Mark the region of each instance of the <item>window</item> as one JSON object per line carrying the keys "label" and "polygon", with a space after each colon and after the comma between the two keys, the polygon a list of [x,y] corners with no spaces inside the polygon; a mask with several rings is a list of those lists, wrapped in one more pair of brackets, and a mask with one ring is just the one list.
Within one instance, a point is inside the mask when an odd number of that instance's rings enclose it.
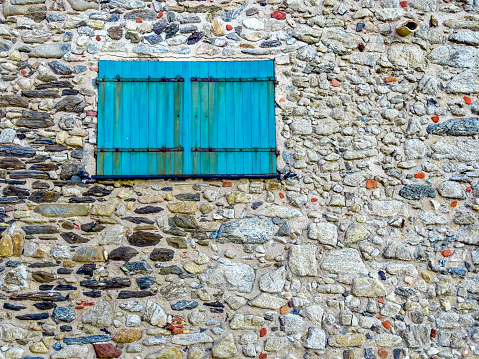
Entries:
{"label": "window", "polygon": [[271,177],[276,176],[276,148],[274,102],[274,61],[247,61],[239,62],[215,61],[100,61],[98,84],[99,89],[98,116],[97,178],[154,177],[178,177],[185,176],[208,177],[243,177],[256,176]]}

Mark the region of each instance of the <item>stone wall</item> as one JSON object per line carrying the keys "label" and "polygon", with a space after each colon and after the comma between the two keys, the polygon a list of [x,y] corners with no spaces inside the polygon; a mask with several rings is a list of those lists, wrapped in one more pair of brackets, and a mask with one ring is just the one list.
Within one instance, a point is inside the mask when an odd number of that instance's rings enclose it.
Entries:
{"label": "stone wall", "polygon": [[[479,0],[297,0],[219,1],[63,0],[3,0],[0,24],[0,169],[1,184],[0,298],[0,358],[234,358],[442,358],[479,357],[479,227],[476,223],[479,209],[479,112]],[[96,135],[97,89],[95,85],[99,59],[163,59],[232,60],[274,58],[277,73],[276,102],[279,172],[298,176],[281,180],[150,180],[92,181]],[[401,37],[395,28],[408,20],[417,22],[417,31]]]}

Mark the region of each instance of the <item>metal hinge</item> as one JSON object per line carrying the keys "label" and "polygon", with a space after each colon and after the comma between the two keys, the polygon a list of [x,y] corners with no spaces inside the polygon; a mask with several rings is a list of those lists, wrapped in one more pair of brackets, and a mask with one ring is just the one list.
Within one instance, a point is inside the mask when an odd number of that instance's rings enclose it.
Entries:
{"label": "metal hinge", "polygon": [[277,150],[274,148],[204,148],[196,147],[191,149],[192,152],[274,152]]}
{"label": "metal hinge", "polygon": [[135,152],[183,152],[184,148],[180,146],[176,147],[170,148],[163,147],[159,148],[99,148],[98,147],[97,152],[130,152],[128,153]]}

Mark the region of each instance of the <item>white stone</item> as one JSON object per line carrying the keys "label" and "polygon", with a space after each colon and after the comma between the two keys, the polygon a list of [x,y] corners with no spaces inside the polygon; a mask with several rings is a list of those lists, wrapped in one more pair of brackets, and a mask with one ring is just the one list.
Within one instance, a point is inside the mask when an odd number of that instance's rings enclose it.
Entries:
{"label": "white stone", "polygon": [[286,281],[286,271],[284,265],[274,270],[273,270],[262,275],[259,280],[259,286],[260,290],[271,293],[276,293],[282,291]]}
{"label": "white stone", "polygon": [[259,31],[264,29],[264,23],[260,20],[256,18],[250,17],[252,18],[247,18],[243,20],[243,25],[247,28],[253,30]]}
{"label": "white stone", "polygon": [[149,300],[148,300],[146,304],[146,309],[144,314],[143,315],[143,320],[147,321],[148,322],[152,325],[162,327],[166,325],[167,323],[167,315],[164,309],[159,305]]}
{"label": "white stone", "polygon": [[327,222],[322,222],[318,223],[310,223],[308,231],[308,238],[312,239],[317,240],[322,244],[331,246],[335,247],[337,245],[338,237],[338,230],[335,224]]}
{"label": "white stone", "polygon": [[300,245],[291,245],[289,252],[289,259],[288,264],[290,269],[293,274],[300,276],[317,276],[317,263],[316,259],[317,247],[311,244],[302,244]]}

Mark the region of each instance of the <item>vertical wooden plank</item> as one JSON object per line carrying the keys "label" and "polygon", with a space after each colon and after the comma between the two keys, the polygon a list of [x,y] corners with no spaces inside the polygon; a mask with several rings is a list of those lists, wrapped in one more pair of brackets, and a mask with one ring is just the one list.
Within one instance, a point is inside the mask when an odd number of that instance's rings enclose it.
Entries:
{"label": "vertical wooden plank", "polygon": [[[250,107],[252,111],[251,114],[251,127],[252,129],[249,134],[250,136],[250,146],[248,147],[255,148],[260,147],[261,143],[261,124],[262,118],[260,115],[260,107],[262,107],[260,100],[261,95],[260,90],[261,83],[257,81],[252,81],[250,84]],[[248,157],[251,159],[251,174],[261,174],[260,161],[261,155],[257,152],[250,152]],[[260,61],[254,61],[250,63],[250,78],[259,78],[259,71]]]}
{"label": "vertical wooden plank", "polygon": [[[224,145],[225,148],[234,148],[235,144],[235,110],[236,102],[234,88],[235,87],[234,82],[227,81],[225,85],[224,97],[225,101],[224,118],[225,118],[224,127],[224,135],[220,135],[220,139]],[[235,168],[234,153],[226,152],[224,158],[224,162],[225,174],[235,174]],[[233,62],[224,62],[225,68],[225,78],[235,78]]]}
{"label": "vertical wooden plank", "polygon": [[[241,94],[243,102],[242,105],[242,121],[244,124],[244,130],[242,134],[243,138],[243,144],[245,148],[251,148],[252,144],[252,138],[253,122],[257,120],[255,110],[252,106],[252,87],[250,82],[242,83]],[[238,159],[243,162],[244,169],[242,174],[251,174],[253,170],[253,162],[252,164],[253,157],[251,152],[247,152],[243,154],[239,153],[238,155]],[[241,67],[241,72],[240,76],[243,78],[252,78],[252,62],[247,62],[242,62]]]}
{"label": "vertical wooden plank", "polygon": [[[191,137],[191,147],[199,147],[200,143],[200,97],[200,83],[196,81],[191,81],[191,111],[192,115],[191,122],[192,120]],[[198,173],[198,163],[199,157],[198,152],[191,152],[191,174],[195,174]],[[191,71],[190,73],[191,77],[199,77],[199,62],[192,62],[190,67]]]}
{"label": "vertical wooden plank", "polygon": [[[148,111],[148,118],[143,120],[147,123],[148,130],[146,134],[143,138],[142,143],[147,148],[157,148],[156,142],[157,120],[156,116],[157,112],[157,100],[156,102],[157,82],[151,82],[147,84],[147,95],[148,103],[147,101]],[[146,153],[145,158],[146,163],[142,167],[144,166],[146,174],[150,175],[154,175],[157,173],[156,164],[156,160],[155,153],[151,152],[150,153]],[[147,74],[148,76],[152,76],[155,72],[155,66],[156,62],[152,61],[147,62],[148,67]]]}
{"label": "vertical wooden plank", "polygon": [[[166,107],[165,100],[166,102],[165,89],[165,83],[157,83],[155,86],[157,90],[156,96],[154,97],[157,104],[156,120],[157,120],[156,143],[157,149],[164,146],[166,147],[165,139],[166,117],[165,109]],[[157,174],[166,174],[165,161],[165,152],[155,152]],[[165,76],[166,63],[162,61],[157,63],[155,70],[157,75],[154,77],[160,78]]]}
{"label": "vertical wooden plank", "polygon": [[[243,108],[243,96],[242,94],[244,90],[242,82],[234,82],[234,97],[235,101],[234,112],[234,116],[235,136],[233,140],[234,148],[243,148],[245,145],[244,141],[243,134],[247,129],[245,126]],[[243,160],[237,153],[233,153],[232,159],[235,164],[235,170],[233,174],[240,174],[244,173],[245,166]],[[233,72],[236,78],[243,77],[242,72],[242,67],[241,62],[233,62]]]}
{"label": "vertical wooden plank", "polygon": [[[210,82],[208,85],[208,97],[207,120],[205,123],[207,134],[206,148],[217,148],[216,141],[216,132],[215,128],[216,126],[215,122],[217,109],[218,104],[216,103],[217,97],[218,82]],[[214,174],[215,172],[216,160],[216,152],[205,152],[204,174]],[[208,62],[208,77],[213,78],[217,78],[217,62]]]}
{"label": "vertical wooden plank", "polygon": [[[261,148],[265,148],[269,147],[269,132],[268,127],[269,123],[268,114],[268,82],[265,81],[257,82],[258,90],[259,115],[258,134],[259,136],[255,142],[255,146]],[[257,156],[256,169],[256,173],[261,174],[269,173],[269,159],[270,157],[268,152],[259,152]],[[258,63],[258,78],[264,78],[269,77],[269,73],[266,60]]]}
{"label": "vertical wooden plank", "polygon": [[[148,148],[148,143],[147,141],[149,129],[148,127],[149,123],[149,109],[148,104],[150,101],[149,99],[148,82],[143,81],[135,85],[136,86],[139,98],[138,105],[138,112],[133,115],[132,122],[133,131],[132,132],[132,148]],[[132,153],[134,160],[134,168],[133,173],[140,175],[144,175],[148,174],[148,152],[138,152],[136,153]],[[148,62],[146,61],[135,62],[138,66],[137,75],[139,79],[148,79]]]}
{"label": "vertical wooden plank", "polygon": [[182,95],[182,102],[180,112],[180,119],[182,131],[180,135],[180,144],[184,149],[182,156],[182,170],[184,174],[192,174],[192,155],[191,150],[192,140],[191,142],[192,134],[193,119],[192,112],[192,94],[191,71],[190,61],[184,61],[181,63],[182,67],[181,75],[184,79]]}
{"label": "vertical wooden plank", "polygon": [[[227,92],[227,82],[218,82],[215,95],[216,99],[216,103],[215,130],[216,130],[214,147],[223,148],[227,148],[227,135],[228,127],[226,106]],[[227,174],[227,152],[217,152],[213,159],[216,162],[214,167],[209,169],[216,174]],[[227,63],[223,61],[217,62],[216,75],[219,78],[226,78],[226,69]]]}
{"label": "vertical wooden plank", "polygon": [[[268,130],[268,147],[276,148],[276,131],[275,110],[275,106],[274,83],[270,81],[267,86],[268,102],[267,100],[268,108],[268,116],[267,114],[268,122],[267,126]],[[269,169],[268,173],[277,173],[276,160],[276,153],[270,154]],[[275,77],[274,66],[274,61],[270,60],[272,61],[267,61],[266,65],[268,69],[268,73],[270,77]]]}
{"label": "vertical wooden plank", "polygon": [[[200,108],[200,122],[199,120],[200,128],[200,135],[199,142],[200,148],[208,148],[209,140],[208,125],[208,121],[209,97],[210,93],[209,88],[210,82],[200,82],[199,86],[200,88],[200,96],[199,100]],[[207,174],[209,171],[209,166],[207,161],[208,157],[208,152],[198,152],[198,161],[197,165],[199,174]],[[209,64],[206,60],[199,63],[199,78],[209,78]]]}

